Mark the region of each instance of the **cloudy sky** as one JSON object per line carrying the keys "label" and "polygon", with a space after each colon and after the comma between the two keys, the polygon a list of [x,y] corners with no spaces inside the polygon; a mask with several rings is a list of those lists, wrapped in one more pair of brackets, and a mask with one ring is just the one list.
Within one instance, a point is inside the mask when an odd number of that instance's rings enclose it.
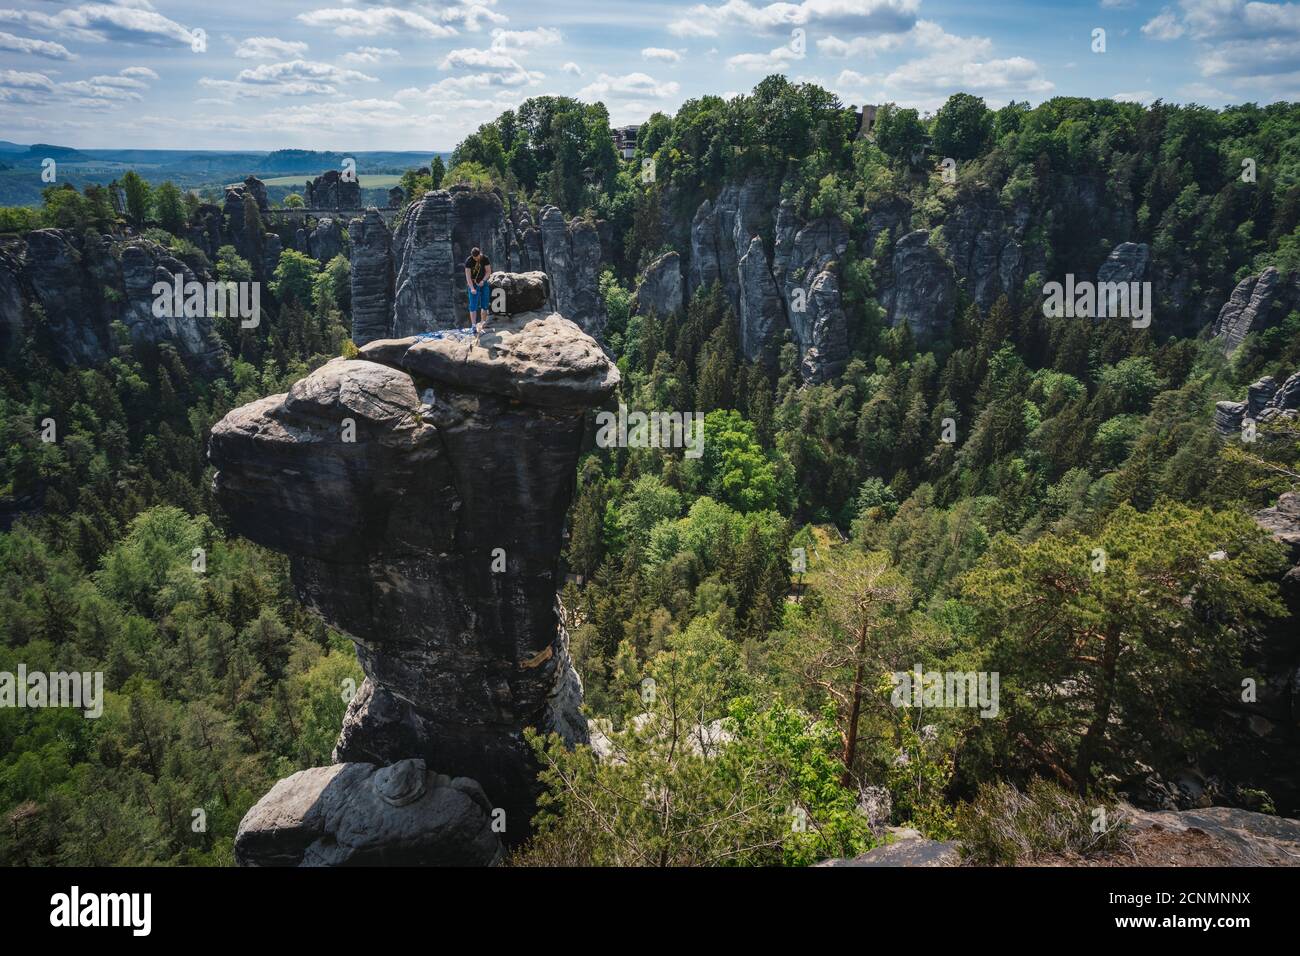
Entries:
{"label": "cloudy sky", "polygon": [[[616,123],[636,122],[697,95],[745,92],[771,71],[821,83],[852,104],[894,102],[932,111],[957,89],[980,94],[992,105],[1066,95],[1223,104],[1296,98],[1300,90],[1300,4],[1226,0],[980,0],[811,0],[771,3],[754,0],[683,3],[666,0],[472,0],[454,3],[387,0],[110,0],[83,3],[43,0],[0,0],[0,139],[91,147],[391,149],[451,149],[466,132],[531,95],[559,94],[606,102]],[[1094,52],[1097,29],[1105,30],[1105,52]]]}

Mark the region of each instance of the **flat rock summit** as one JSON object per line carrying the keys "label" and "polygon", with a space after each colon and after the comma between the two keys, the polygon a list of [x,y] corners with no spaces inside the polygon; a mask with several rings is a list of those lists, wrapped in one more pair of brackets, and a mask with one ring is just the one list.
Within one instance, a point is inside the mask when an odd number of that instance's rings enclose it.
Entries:
{"label": "flat rock summit", "polygon": [[[535,808],[537,769],[524,728],[557,733],[570,744],[587,741],[581,689],[557,615],[558,562],[587,410],[606,401],[619,383],[619,373],[598,344],[574,323],[540,308],[549,296],[545,274],[494,276],[505,305],[482,333],[448,330],[370,342],[355,358],[334,359],[283,393],[235,409],[213,428],[210,449],[216,495],[237,533],[290,557],[294,587],[304,603],[353,639],[367,679],[351,701],[334,753],[335,767],[305,771],[279,783],[245,817],[236,840],[236,857],[244,865],[321,864],[391,860],[488,864],[500,859],[502,845],[524,837]],[[410,787],[434,796],[405,803],[375,796],[376,778],[398,764]],[[428,819],[435,806],[444,823]],[[392,839],[405,833],[399,853]]]}

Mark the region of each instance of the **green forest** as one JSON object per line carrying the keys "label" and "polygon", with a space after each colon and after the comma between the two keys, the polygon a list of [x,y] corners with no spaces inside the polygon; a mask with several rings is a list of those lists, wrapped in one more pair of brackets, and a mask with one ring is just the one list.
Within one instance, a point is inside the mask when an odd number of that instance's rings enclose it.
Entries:
{"label": "green forest", "polygon": [[[586,446],[569,517],[563,609],[588,713],[617,760],[536,737],[547,790],[532,842],[514,850],[511,865],[802,865],[863,852],[883,839],[863,799],[885,806],[883,823],[963,841],[981,862],[1021,861],[992,819],[1023,807],[1024,844],[1059,851],[1106,844],[1087,823],[1143,775],[1172,771],[1190,756],[1238,771],[1225,800],[1270,813],[1276,799],[1238,762],[1253,744],[1226,712],[1251,677],[1258,643],[1287,622],[1284,551],[1250,517],[1300,483],[1300,432],[1283,420],[1250,446],[1214,434],[1213,408],[1265,374],[1282,381],[1300,368],[1300,312],[1227,355],[1187,316],[1146,327],[1043,316],[1042,283],[1131,239],[1183,269],[1190,302],[1225,295],[1247,274],[1300,269],[1300,106],[1209,108],[1071,98],[994,109],[960,92],[932,116],[884,105],[871,137],[859,137],[856,115],[825,89],[770,76],[744,97],[696,99],[643,125],[632,161],[615,153],[604,105],[540,96],[484,125],[458,146],[439,182],[500,188],[507,201],[608,220],[616,246],[599,285],[627,406],[698,411],[706,417],[704,451]],[[38,308],[0,370],[0,500],[16,520],[0,538],[0,669],[103,670],[107,702],[98,721],[68,710],[0,709],[0,864],[230,865],[238,821],[279,777],[328,762],[352,687],[363,679],[350,640],[310,616],[294,598],[284,558],[231,535],[211,492],[207,432],[229,409],[277,391],[351,347],[347,264],[285,251],[264,295],[262,325],[219,324],[230,362],[220,376],[197,376],[170,346],[142,347],[120,326],[114,356],[97,368],[63,366]],[[852,241],[840,267],[852,358],[835,381],[805,385],[793,341],[773,368],[743,360],[737,319],[718,285],[698,290],[679,317],[631,314],[637,276],[671,245],[663,222],[685,218],[729,181],[767,175],[804,218],[839,215]],[[983,311],[962,292],[948,333],[919,344],[905,323],[890,329],[878,297],[888,243],[863,251],[870,211],[905,200],[913,226],[941,234],[952,210],[977,189],[1039,210],[1029,241],[1049,267]],[[223,279],[254,273],[230,246],[212,263],[181,235],[197,200],[136,178],[129,189],[129,224]],[[895,705],[889,675],[914,669],[1000,674],[999,712]],[[118,219],[101,188],[47,188],[41,209],[0,209],[0,231],[48,227],[104,231]],[[1113,204],[1131,212],[1131,234],[1118,237],[1071,215],[1065,197],[1082,176],[1103,183]],[[408,200],[435,184],[405,177]]]}

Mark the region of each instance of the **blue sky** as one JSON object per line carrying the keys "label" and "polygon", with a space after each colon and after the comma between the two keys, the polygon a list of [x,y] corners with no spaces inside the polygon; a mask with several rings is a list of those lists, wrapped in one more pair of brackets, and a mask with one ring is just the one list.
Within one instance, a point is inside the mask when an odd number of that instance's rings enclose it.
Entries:
{"label": "blue sky", "polygon": [[[559,94],[606,102],[615,123],[637,122],[698,95],[745,92],[771,71],[823,84],[851,104],[894,102],[932,111],[958,89],[980,94],[992,105],[1070,95],[1212,104],[1295,99],[1300,87],[1300,4],[1237,0],[1061,0],[1039,3],[956,0],[809,0],[774,3],[751,0],[681,3],[670,0],[473,0],[451,3],[384,0],[102,0],[91,2],[0,0],[0,139],[79,146],[238,149],[450,149],[475,126],[532,95]],[[1105,30],[1105,52],[1093,52],[1096,29]]]}

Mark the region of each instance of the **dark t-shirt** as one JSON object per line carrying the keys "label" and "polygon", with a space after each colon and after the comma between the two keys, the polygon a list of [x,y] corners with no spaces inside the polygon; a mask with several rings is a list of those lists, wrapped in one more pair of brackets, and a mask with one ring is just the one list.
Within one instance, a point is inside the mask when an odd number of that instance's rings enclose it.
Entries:
{"label": "dark t-shirt", "polygon": [[487,268],[491,264],[489,259],[484,253],[476,263],[473,256],[468,257],[464,266],[470,273],[473,283],[477,285],[482,282],[484,276]]}

